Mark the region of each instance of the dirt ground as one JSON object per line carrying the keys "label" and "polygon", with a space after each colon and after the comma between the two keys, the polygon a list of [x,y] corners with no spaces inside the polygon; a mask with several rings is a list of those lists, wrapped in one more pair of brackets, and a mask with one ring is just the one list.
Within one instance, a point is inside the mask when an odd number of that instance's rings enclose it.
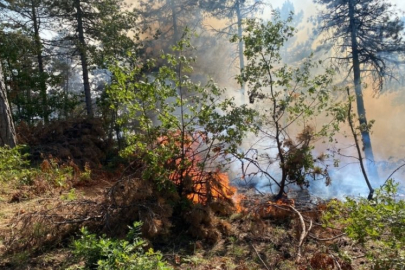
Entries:
{"label": "dirt ground", "polygon": [[[270,201],[268,197],[256,194],[251,191],[246,193],[243,202],[244,210],[240,213],[235,213],[227,217],[219,217],[219,223],[223,228],[220,238],[214,243],[209,243],[203,239],[198,239],[191,237],[186,230],[165,242],[158,239],[151,239],[150,244],[163,253],[165,259],[170,262],[174,269],[195,269],[199,270],[212,269],[232,269],[236,270],[259,269],[369,269],[369,265],[361,248],[353,243],[338,230],[323,227],[320,221],[323,204],[315,205],[311,207],[288,204],[284,205],[276,205]],[[82,264],[74,260],[69,249],[69,242],[72,238],[64,240],[50,248],[45,249],[39,252],[31,253],[25,250],[20,250],[10,255],[6,253],[7,249],[6,243],[8,238],[14,233],[14,222],[27,213],[32,213],[67,200],[70,189],[53,190],[30,198],[21,198],[17,201],[13,199],[19,191],[12,187],[3,184],[0,193],[0,252],[2,256],[0,268],[5,269],[69,269],[74,269]],[[85,200],[100,201],[113,182],[105,180],[99,181],[92,180],[90,184],[75,187],[75,200]],[[303,231],[300,215],[303,219],[307,232],[302,241]],[[296,213],[293,209],[297,210],[300,214]]]}

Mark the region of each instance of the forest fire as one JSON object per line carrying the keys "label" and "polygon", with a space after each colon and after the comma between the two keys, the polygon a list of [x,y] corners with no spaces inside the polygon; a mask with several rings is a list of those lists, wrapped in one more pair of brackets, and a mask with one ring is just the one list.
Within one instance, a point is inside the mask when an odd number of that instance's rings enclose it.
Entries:
{"label": "forest fire", "polygon": [[210,173],[199,172],[199,168],[194,168],[196,173],[193,175],[188,175],[192,177],[193,185],[192,192],[188,196],[189,199],[196,203],[206,204],[206,203],[216,199],[231,199],[236,193],[236,188],[229,186],[229,178],[227,174],[218,171],[216,172],[208,172]]}
{"label": "forest fire", "polygon": [[295,204],[295,200],[284,197],[275,201],[268,200],[264,202],[255,201],[254,206],[253,205],[252,209],[255,214],[259,218],[280,218],[282,219],[291,216],[291,208],[293,208]]}
{"label": "forest fire", "polygon": [[[180,148],[180,157],[176,159],[174,163],[176,167],[170,178],[179,188],[184,195],[193,202],[205,205],[217,201],[227,202],[233,205],[238,212],[243,211],[240,204],[244,197],[243,195],[237,194],[237,188],[230,185],[229,175],[221,170],[215,163],[220,156],[220,147],[213,147],[214,151],[209,151],[209,147],[207,147],[207,136],[201,132],[196,132],[191,136],[188,135],[182,136],[180,132],[176,132],[169,138],[165,137],[159,139],[160,144],[170,144],[174,139],[174,144]],[[185,150],[181,151],[181,147]],[[183,136],[183,142],[181,139]]]}
{"label": "forest fire", "polygon": [[[209,147],[207,136],[204,132],[196,132],[191,135],[184,135],[182,141],[182,135],[180,131],[171,134],[170,139],[166,136],[159,138],[158,143],[166,146],[173,145],[179,152],[179,156],[175,161],[169,160],[170,165],[174,165],[173,170],[170,176],[170,180],[174,182],[181,192],[185,196],[194,203],[205,205],[214,202],[224,202],[232,205],[237,212],[241,212],[245,209],[242,205],[244,200],[246,200],[246,196],[242,194],[238,194],[236,187],[231,186],[228,174],[221,171],[220,167],[216,165],[221,153],[221,147]],[[263,203],[256,202],[253,207],[260,216],[281,215],[289,210],[282,208],[296,205],[294,200],[285,196],[276,201],[267,201]],[[181,151],[182,147],[185,150]]]}
{"label": "forest fire", "polygon": [[294,199],[290,199],[287,197],[283,197],[279,199],[273,204],[280,205],[294,206],[295,204],[295,203]]}

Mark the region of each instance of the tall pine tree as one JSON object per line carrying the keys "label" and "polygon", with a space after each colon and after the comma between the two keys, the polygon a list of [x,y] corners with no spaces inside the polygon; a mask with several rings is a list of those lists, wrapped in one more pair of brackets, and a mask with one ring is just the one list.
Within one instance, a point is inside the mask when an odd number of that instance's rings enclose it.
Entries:
{"label": "tall pine tree", "polygon": [[172,46],[177,44],[181,39],[186,27],[194,31],[200,29],[203,16],[198,6],[199,0],[139,0],[139,9],[138,11],[140,15],[142,28],[148,42],[148,48],[147,52],[153,55],[155,52],[159,52],[163,49],[167,49]]}
{"label": "tall pine tree", "polygon": [[50,23],[45,4],[43,0],[0,0],[0,7],[3,11],[5,23],[3,24],[10,29],[23,31],[29,34],[34,42],[32,51],[36,59],[36,64],[39,92],[41,103],[40,105],[41,109],[40,115],[46,124],[49,120],[50,111],[48,107],[47,87],[47,80],[49,76],[45,69],[44,43],[41,36],[44,26],[49,27]]}
{"label": "tall pine tree", "polygon": [[[241,73],[245,67],[244,58],[244,46],[242,37],[243,33],[243,20],[253,15],[261,9],[264,5],[264,1],[252,0],[201,0],[200,5],[206,11],[212,16],[219,19],[225,19],[229,20],[229,24],[225,28],[221,29],[215,29],[220,33],[224,33],[231,36],[236,35],[239,40],[238,45],[238,50],[239,68]],[[242,87],[242,95],[244,95],[245,90],[245,86],[243,82]],[[250,102],[253,103],[254,97],[250,94]]]}
{"label": "tall pine tree", "polygon": [[[365,157],[367,161],[368,173],[371,179],[375,181],[378,179],[378,173],[375,165],[369,129],[363,97],[362,83],[365,77],[370,75],[374,80],[376,90],[382,90],[385,79],[390,76],[389,55],[396,53],[402,53],[405,49],[405,44],[400,36],[405,26],[390,3],[384,0],[315,0],[315,2],[321,4],[325,7],[324,11],[320,14],[320,20],[322,23],[322,30],[330,34],[327,39],[338,49],[339,54],[333,57],[341,66],[348,67],[350,74],[352,72],[356,98],[357,109],[364,148]],[[369,185],[370,193],[370,198],[374,192],[370,184]]]}
{"label": "tall pine tree", "polygon": [[[58,18],[61,27],[66,30],[67,28],[65,40],[70,40],[75,48],[75,52],[79,56],[82,69],[83,86],[84,90],[87,115],[91,117],[94,115],[90,77],[90,66],[104,66],[109,57],[113,57],[117,58],[121,57],[130,51],[136,50],[137,46],[136,40],[137,36],[136,23],[136,15],[128,10],[123,0],[46,0],[52,17]],[[131,30],[135,34],[135,38],[128,37]]]}

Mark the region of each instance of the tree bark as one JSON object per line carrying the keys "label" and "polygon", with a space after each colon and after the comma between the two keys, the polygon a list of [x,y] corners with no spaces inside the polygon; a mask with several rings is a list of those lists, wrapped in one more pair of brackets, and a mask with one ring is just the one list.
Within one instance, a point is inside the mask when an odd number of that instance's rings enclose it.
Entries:
{"label": "tree bark", "polygon": [[[236,3],[236,12],[237,16],[238,34],[239,41],[238,48],[239,54],[240,70],[241,73],[244,68],[245,68],[244,59],[244,52],[243,54],[244,49],[242,37],[243,32],[242,23],[242,17],[240,7],[240,0],[237,0]],[[241,91],[243,97],[245,94],[245,82],[242,82]]]}
{"label": "tree bark", "polygon": [[32,18],[34,29],[34,38],[37,56],[38,66],[40,77],[40,94],[42,101],[42,115],[45,123],[49,123],[49,117],[47,97],[46,88],[46,83],[45,79],[46,75],[44,70],[44,66],[42,52],[42,44],[41,39],[39,33],[39,19],[37,15],[36,8],[34,1],[32,0],[31,2],[32,14]]}
{"label": "tree bark", "polygon": [[83,15],[82,11],[81,2],[80,0],[75,0],[75,2],[77,13],[77,29],[79,37],[78,37],[80,45],[79,52],[80,50],[80,56],[82,68],[83,78],[84,91],[85,95],[85,99],[87,114],[90,117],[94,116],[93,115],[92,102],[91,97],[91,93],[89,79],[88,64],[87,59],[86,44],[84,36],[83,21]]}
{"label": "tree bark", "polygon": [[7,96],[6,90],[3,78],[3,74],[0,65],[0,146],[8,145],[10,147],[16,147],[16,134],[13,121],[11,112],[8,101]]}
{"label": "tree bark", "polygon": [[[371,200],[373,196],[374,190],[368,178],[364,164],[361,152],[361,149],[356,131],[354,125],[352,117],[352,104],[351,100],[349,100],[348,116],[347,117],[350,128],[354,139],[358,157],[359,158],[360,166],[361,170],[367,185],[369,189],[369,194],[368,199]],[[348,98],[350,99],[350,91],[348,87],[347,90]]]}
{"label": "tree bark", "polygon": [[[349,0],[349,16],[350,22],[351,40],[352,60],[354,80],[355,91],[356,97],[357,111],[359,119],[362,139],[363,143],[365,156],[366,160],[367,168],[370,178],[374,180],[374,181],[378,180],[378,174],[377,169],[374,162],[374,156],[372,148],[370,135],[367,124],[366,114],[362,91],[361,76],[358,47],[357,38],[357,31],[355,19],[355,7],[353,3],[353,0]],[[370,192],[372,191],[370,188]]]}
{"label": "tree bark", "polygon": [[177,19],[177,14],[176,7],[174,1],[175,0],[170,0],[170,5],[172,13],[173,32],[173,45],[176,45],[179,40],[178,26]]}

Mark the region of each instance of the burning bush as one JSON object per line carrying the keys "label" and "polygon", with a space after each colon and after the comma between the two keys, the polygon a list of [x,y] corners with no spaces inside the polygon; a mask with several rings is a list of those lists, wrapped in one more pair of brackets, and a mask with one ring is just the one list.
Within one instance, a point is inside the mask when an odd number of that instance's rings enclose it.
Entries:
{"label": "burning bush", "polygon": [[[77,200],[73,202],[58,202],[57,206],[50,209],[44,207],[33,213],[28,213],[15,219],[16,230],[22,232],[20,236],[14,235],[9,242],[16,244],[9,248],[25,246],[35,248],[47,243],[55,243],[84,225],[95,230],[123,236],[130,224],[137,220],[142,221],[142,230],[145,236],[152,239],[169,237],[169,232],[180,232],[187,231],[195,237],[207,239],[210,243],[216,242],[222,234],[229,234],[230,225],[220,220],[217,215],[229,215],[237,210],[233,200],[236,195],[236,190],[230,186],[228,177],[224,171],[230,154],[235,152],[247,132],[253,130],[252,124],[255,113],[244,106],[239,107],[231,100],[221,98],[223,91],[210,81],[203,87],[190,81],[186,74],[191,70],[189,64],[192,59],[186,56],[183,51],[190,48],[188,41],[183,39],[174,49],[177,55],[163,55],[167,62],[154,77],[144,75],[140,69],[129,70],[127,66],[118,66],[112,69],[114,79],[107,92],[108,97],[118,113],[122,112],[120,123],[127,146],[121,153],[128,161],[128,165],[121,173],[119,178],[106,193],[104,198],[97,201]],[[69,157],[84,164],[86,161],[101,162],[105,157],[105,151],[109,146],[96,119],[81,120],[52,123],[45,127],[39,126],[31,129],[24,125],[20,127],[21,140],[29,142],[35,153],[49,153],[62,159]],[[45,229],[39,238],[29,226],[37,223]],[[44,164],[44,170],[48,164]]]}
{"label": "burning bush", "polygon": [[217,200],[234,204],[232,199],[236,194],[236,188],[230,186],[228,175],[220,171],[220,168],[215,166],[216,159],[219,157],[219,151],[214,152],[214,156],[206,157],[202,156],[204,149],[206,149],[208,140],[204,133],[197,132],[190,136],[183,138],[180,132],[176,132],[167,137],[159,139],[159,143],[165,147],[169,144],[173,144],[179,148],[180,152],[180,157],[167,161],[167,168],[169,169],[173,166],[173,171],[169,177],[176,187],[180,196],[188,199],[195,203],[198,203],[203,205],[212,204]]}
{"label": "burning bush", "polygon": [[[144,235],[151,237],[167,234],[173,225],[191,226],[190,231],[195,237],[204,238],[214,242],[218,239],[221,234],[227,231],[216,215],[228,215],[239,210],[238,202],[233,200],[236,196],[236,189],[230,186],[227,174],[222,172],[216,167],[211,171],[207,170],[208,160],[213,163],[216,157],[208,159],[201,155],[201,149],[207,143],[202,141],[201,133],[197,133],[192,137],[188,135],[184,142],[180,132],[176,132],[168,136],[160,137],[154,146],[153,154],[159,153],[160,159],[156,160],[158,169],[150,166],[151,157],[146,158],[145,154],[134,160],[127,173],[131,177],[126,177],[119,181],[109,192],[108,204],[112,212],[109,216],[121,219],[108,222],[112,224],[126,224],[136,217],[142,221]],[[150,169],[155,169],[153,174]]]}
{"label": "burning bush", "polygon": [[[228,176],[224,172],[226,163],[229,162],[229,154],[235,152],[247,132],[254,129],[251,124],[256,113],[245,106],[238,107],[233,101],[221,97],[223,91],[210,81],[204,87],[192,82],[187,74],[192,70],[190,64],[193,60],[186,53],[191,47],[186,37],[174,47],[175,55],[166,54],[161,57],[168,62],[153,77],[143,75],[140,69],[129,69],[125,66],[116,66],[113,70],[115,79],[107,91],[116,111],[126,111],[120,118],[128,145],[122,152],[123,156],[130,159],[139,181],[150,189],[155,207],[145,207],[148,211],[149,221],[143,221],[148,231],[164,231],[171,226],[168,221],[184,225],[183,218],[193,227],[194,235],[214,239],[220,230],[211,231],[216,223],[214,216],[218,214],[226,215],[237,210],[232,199],[236,194],[236,190],[230,186]],[[125,200],[133,197],[130,193],[120,194],[120,189],[116,188],[113,193]],[[175,220],[179,217],[183,219],[179,222]],[[132,119],[136,119],[136,128]],[[125,97],[121,93],[129,93]],[[154,63],[147,63],[152,67]],[[129,168],[128,175],[132,172]],[[126,181],[130,185],[134,184]]]}

